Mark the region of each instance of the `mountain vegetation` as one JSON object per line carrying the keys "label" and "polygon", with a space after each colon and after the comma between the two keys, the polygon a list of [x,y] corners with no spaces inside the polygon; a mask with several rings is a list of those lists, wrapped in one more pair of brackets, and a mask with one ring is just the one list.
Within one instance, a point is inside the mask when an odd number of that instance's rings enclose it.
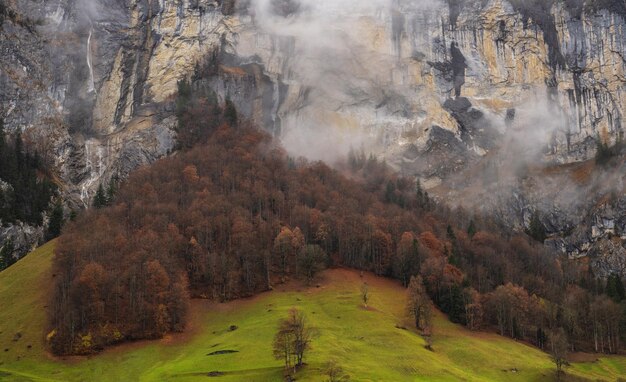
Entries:
{"label": "mountain vegetation", "polygon": [[49,207],[50,200],[56,190],[55,184],[45,176],[45,170],[38,152],[30,152],[25,146],[20,133],[11,136],[5,133],[1,118],[0,121],[0,182],[0,220],[5,223],[19,221],[35,225],[42,225],[43,214]]}
{"label": "mountain vegetation", "polygon": [[[373,156],[349,162],[343,172],[319,162],[310,163],[300,158],[291,158],[269,135],[233,118],[231,110],[215,109],[207,116],[199,105],[211,105],[213,101],[197,93],[182,106],[181,136],[206,136],[204,142],[135,172],[121,185],[111,206],[88,211],[67,226],[59,240],[54,264],[55,284],[50,302],[49,345],[56,354],[82,354],[97,351],[110,344],[131,339],[154,338],[186,328],[189,297],[226,301],[266,291],[295,277],[311,280],[322,267],[341,266],[370,271],[378,275],[398,278],[406,287],[414,276],[420,276],[424,292],[451,320],[475,330],[493,328],[502,335],[530,342],[546,350],[551,332],[564,329],[570,349],[614,353],[620,349],[625,329],[623,294],[614,291],[592,275],[587,264],[571,261],[551,253],[524,234],[509,234],[482,216],[472,216],[461,210],[452,211],[434,203],[412,179],[400,177]],[[420,307],[414,323],[424,327],[427,316]],[[424,296],[415,280],[416,300]]]}
{"label": "mountain vegetation", "polygon": [[[4,132],[3,121],[0,117],[0,227],[20,222],[36,226],[42,226],[44,222],[44,215],[51,215],[50,227],[46,233],[46,237],[50,239],[59,235],[63,216],[62,207],[51,204],[51,200],[56,193],[57,187],[46,172],[45,166],[38,152],[30,150],[30,146],[25,144],[20,133],[10,135]],[[14,243],[10,240],[6,240],[0,248],[0,271],[13,264],[17,260],[14,256]]]}

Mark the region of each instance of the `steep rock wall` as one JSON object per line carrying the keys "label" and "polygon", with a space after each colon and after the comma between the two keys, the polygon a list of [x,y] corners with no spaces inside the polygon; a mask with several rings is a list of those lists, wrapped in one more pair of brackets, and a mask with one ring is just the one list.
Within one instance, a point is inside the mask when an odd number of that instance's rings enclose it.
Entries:
{"label": "steep rock wall", "polygon": [[[1,113],[9,127],[32,130],[34,135],[52,142],[54,163],[71,194],[89,196],[102,178],[166,154],[173,146],[173,122],[153,127],[172,112],[166,105],[181,78],[189,77],[218,49],[222,65],[213,84],[222,98],[231,97],[247,115],[282,137],[293,150],[318,159],[328,159],[352,146],[367,145],[405,171],[418,173],[434,184],[497,147],[494,139],[509,128],[529,129],[529,136],[538,135],[534,120],[516,120],[514,109],[535,103],[551,104],[550,118],[539,130],[547,159],[565,163],[592,157],[597,136],[614,143],[621,136],[626,104],[626,25],[621,8],[578,6],[556,0],[531,7],[518,0],[431,2],[409,1],[374,1],[368,6],[347,0],[342,2],[321,1],[313,7],[276,8],[275,2],[259,0],[225,4],[232,16],[224,16],[224,5],[217,1],[118,0],[33,2],[13,0],[9,5],[35,22],[30,28],[5,19],[2,28]],[[439,167],[440,156],[428,157],[432,144],[452,145],[466,152],[450,154],[460,158],[458,166]],[[466,97],[469,107],[457,108],[446,99]],[[144,152],[128,152],[128,141],[137,140]],[[439,142],[440,137],[459,141]],[[438,127],[450,133],[441,135]]]}

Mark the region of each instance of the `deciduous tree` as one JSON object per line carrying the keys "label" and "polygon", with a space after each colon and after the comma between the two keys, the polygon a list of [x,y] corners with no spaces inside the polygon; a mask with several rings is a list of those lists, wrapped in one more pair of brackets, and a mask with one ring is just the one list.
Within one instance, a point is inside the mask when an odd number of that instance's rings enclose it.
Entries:
{"label": "deciduous tree", "polygon": [[407,310],[409,314],[414,320],[416,328],[426,332],[430,332],[432,309],[432,303],[425,289],[421,276],[412,276],[410,280],[407,292]]}
{"label": "deciduous tree", "polygon": [[274,338],[273,346],[275,359],[283,359],[286,371],[295,373],[298,367],[302,366],[306,352],[309,348],[312,337],[312,330],[307,323],[306,316],[296,308],[292,308],[289,312],[287,318],[283,319],[279,322],[278,330]]}
{"label": "deciduous tree", "polygon": [[562,367],[567,364],[568,344],[566,334],[562,328],[558,328],[550,333],[549,339],[550,345],[550,351],[551,357],[556,367],[557,380],[561,381],[561,376],[563,373]]}
{"label": "deciduous tree", "polygon": [[369,297],[369,289],[368,284],[364,282],[361,286],[360,289],[360,295],[364,306],[367,307],[370,295]]}

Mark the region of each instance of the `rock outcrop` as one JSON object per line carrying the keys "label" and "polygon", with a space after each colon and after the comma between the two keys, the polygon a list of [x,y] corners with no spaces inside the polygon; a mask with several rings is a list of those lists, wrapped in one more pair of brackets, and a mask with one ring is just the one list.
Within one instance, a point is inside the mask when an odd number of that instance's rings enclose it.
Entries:
{"label": "rock outcrop", "polygon": [[10,254],[15,261],[33,250],[43,243],[44,235],[44,231],[42,227],[37,227],[29,225],[23,223],[2,225],[0,221],[0,252],[6,246],[11,249]]}

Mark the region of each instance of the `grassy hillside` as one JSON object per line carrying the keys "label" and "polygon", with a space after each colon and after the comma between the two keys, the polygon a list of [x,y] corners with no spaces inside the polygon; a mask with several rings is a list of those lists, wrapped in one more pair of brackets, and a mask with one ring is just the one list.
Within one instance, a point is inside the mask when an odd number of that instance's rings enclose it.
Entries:
{"label": "grassy hillside", "polygon": [[[53,244],[47,244],[0,274],[0,381],[242,381],[279,381],[281,374],[281,364],[272,358],[271,343],[278,319],[284,317],[289,308],[296,306],[306,313],[310,323],[319,331],[307,360],[308,365],[298,378],[303,381],[320,381],[321,371],[329,359],[334,358],[355,381],[459,381],[536,381],[553,379],[553,366],[548,356],[534,348],[493,334],[471,332],[449,322],[439,314],[435,319],[434,352],[426,350],[422,338],[412,331],[395,328],[408,324],[403,314],[404,289],[395,282],[365,274],[372,296],[369,310],[359,307],[359,288],[362,282],[357,272],[342,270],[327,271],[321,276],[318,287],[304,288],[293,285],[251,299],[222,304],[197,301],[193,304],[190,326],[184,334],[171,336],[158,341],[127,344],[106,351],[98,356],[83,358],[54,359],[43,350],[46,292],[52,278],[50,271]],[[622,357],[607,357],[594,362],[577,363],[566,369],[568,374],[587,379],[613,381],[626,376],[626,359]],[[225,354],[207,355],[220,350],[237,351]],[[220,376],[208,377],[209,372],[219,372]],[[230,325],[237,325],[237,330],[229,330]]]}

